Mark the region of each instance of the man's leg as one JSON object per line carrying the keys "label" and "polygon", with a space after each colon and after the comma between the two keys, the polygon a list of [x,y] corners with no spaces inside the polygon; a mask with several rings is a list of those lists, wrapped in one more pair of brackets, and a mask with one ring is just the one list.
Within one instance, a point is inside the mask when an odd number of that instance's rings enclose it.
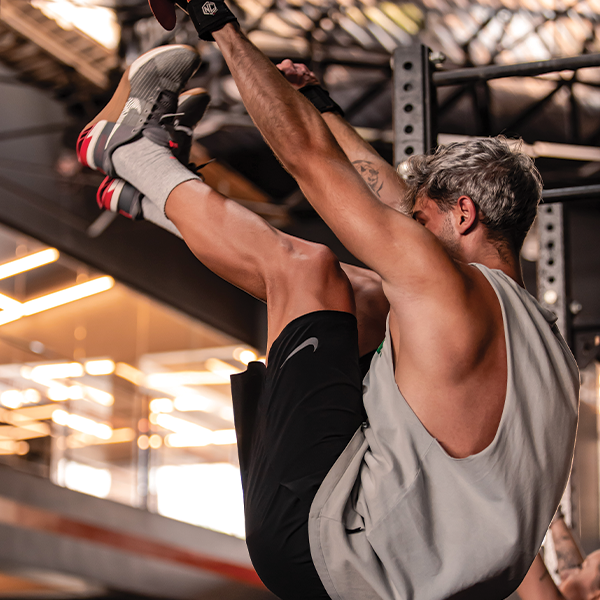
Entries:
{"label": "man's leg", "polygon": [[232,200],[225,198],[200,181],[194,180],[180,184],[170,193],[164,211],[177,228],[192,251],[204,265],[223,278],[254,296],[267,302],[268,316],[268,344],[269,348],[287,324],[301,315],[321,310],[329,310],[354,313],[355,309],[351,285],[335,256],[327,247],[292,237],[273,228],[264,220]]}
{"label": "man's leg", "polygon": [[[258,216],[212,190],[178,163],[167,148],[152,141],[156,136],[155,107],[146,118],[150,135],[132,137],[126,130],[142,119],[126,108],[116,126],[123,128],[107,159],[98,148],[103,167],[136,187],[156,209],[156,215],[166,215],[201,261],[215,273],[253,295],[267,301],[269,320],[269,367],[253,362],[243,377],[258,370],[258,384],[242,403],[243,415],[236,411],[236,425],[241,455],[250,555],[268,586],[283,599],[328,598],[311,560],[308,536],[308,514],[315,492],[364,419],[353,290],[337,259],[326,247],[294,238],[274,229]],[[137,80],[145,79],[134,91],[143,103],[153,106],[144,96],[144,89],[157,90],[146,82],[156,81],[162,65],[157,61],[156,69],[137,70]],[[189,50],[161,50],[149,57],[159,56],[171,72],[171,51],[192,57]],[[171,87],[180,88],[185,73]]]}
{"label": "man's leg", "polygon": [[358,355],[358,341],[352,287],[335,256],[325,247],[291,237],[272,228],[262,219],[198,181],[189,181],[179,185],[170,193],[164,209],[195,255],[215,273],[255,296],[268,302],[268,367],[256,362],[232,384],[236,427],[244,493],[247,543],[252,562],[265,585],[283,600],[328,600],[328,596],[312,561],[308,533],[308,517],[313,498],[325,477],[365,418]]}

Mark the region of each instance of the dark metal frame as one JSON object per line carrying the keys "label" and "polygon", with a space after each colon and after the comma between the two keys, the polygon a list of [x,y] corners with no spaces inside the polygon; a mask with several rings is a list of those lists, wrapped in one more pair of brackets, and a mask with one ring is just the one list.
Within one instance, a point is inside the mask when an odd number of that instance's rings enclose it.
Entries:
{"label": "dark metal frame", "polygon": [[[545,103],[560,89],[576,80],[576,72],[579,68],[600,66],[600,54],[587,55],[539,62],[511,65],[498,65],[442,72],[435,72],[426,47],[419,45],[408,50],[397,50],[394,56],[394,111],[395,159],[396,165],[413,152],[425,152],[434,147],[432,141],[436,133],[433,128],[437,107],[435,100],[435,87],[469,84],[476,106],[481,105],[481,85],[487,86],[487,81],[500,78],[532,76],[566,70],[575,71],[569,80],[559,78],[555,90],[524,112],[513,126],[528,118]],[[543,194],[543,203],[538,213],[537,223],[539,236],[539,257],[537,263],[537,293],[540,303],[556,313],[558,327],[569,344],[573,346],[571,331],[572,316],[569,307],[569,282],[565,233],[565,214],[563,201],[592,198],[600,198],[600,185],[584,186],[545,190]],[[573,487],[570,480],[561,503],[570,524],[575,528],[579,522],[579,511],[573,496]],[[577,105],[571,89],[572,126],[574,137],[579,138],[577,124]],[[406,60],[418,67],[415,71],[416,77],[407,76]],[[465,90],[459,90],[446,101],[446,106],[458,100]],[[482,109],[479,113],[480,119],[484,122],[489,113]],[[406,124],[410,120],[412,137],[406,134]],[[410,104],[411,108],[408,114],[406,109]]]}

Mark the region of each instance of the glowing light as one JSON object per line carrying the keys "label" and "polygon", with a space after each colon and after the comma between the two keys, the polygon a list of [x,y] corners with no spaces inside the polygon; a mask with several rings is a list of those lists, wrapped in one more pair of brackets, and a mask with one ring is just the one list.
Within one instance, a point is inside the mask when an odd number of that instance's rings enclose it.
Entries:
{"label": "glowing light", "polygon": [[18,310],[22,303],[3,294],[0,294],[0,308],[3,310],[9,310],[14,309]]}
{"label": "glowing light", "polygon": [[151,436],[150,435],[149,444],[152,449],[157,449],[161,447],[163,442],[162,438],[159,434],[155,434]]}
{"label": "glowing light", "polygon": [[192,447],[202,447],[210,445],[233,445],[237,442],[235,430],[224,430],[210,431],[205,435],[197,436],[184,433],[175,433],[167,435],[165,439],[166,445],[179,448]]}
{"label": "glowing light", "polygon": [[240,372],[240,370],[225,362],[219,359],[215,358],[209,358],[205,364],[207,369],[211,372],[223,377],[229,382],[229,378],[232,374],[236,374]]}
{"label": "glowing light", "polygon": [[108,276],[103,276],[62,290],[45,295],[21,304],[17,308],[10,310],[5,310],[0,316],[0,326],[17,320],[24,316],[29,316],[78,300],[109,290],[114,286],[114,280]]}
{"label": "glowing light", "polygon": [[2,440],[0,442],[0,455],[19,455],[21,456],[27,454],[29,451],[29,445],[26,441]]}
{"label": "glowing light", "polygon": [[155,415],[155,424],[174,432],[185,435],[197,440],[208,439],[212,433],[212,431],[206,428],[186,420],[167,414],[161,414],[163,413]]}
{"label": "glowing light", "polygon": [[0,279],[4,279],[12,276],[56,261],[59,257],[59,253],[56,249],[50,248],[0,265]]}
{"label": "glowing light", "polygon": [[114,286],[114,279],[109,276],[104,276],[46,295],[41,297],[27,302],[22,305],[23,309],[23,314],[26,316],[38,313],[53,308],[109,290]]}
{"label": "glowing light", "polygon": [[72,448],[83,447],[94,445],[114,444],[130,442],[134,440],[136,436],[135,431],[131,428],[127,427],[113,430],[110,439],[104,440],[88,434],[80,433],[74,433],[67,438],[67,446]]}
{"label": "glowing light", "polygon": [[41,396],[40,392],[36,389],[32,388],[27,388],[22,394],[24,403],[29,404],[36,404],[41,400]]}
{"label": "glowing light", "polygon": [[116,375],[134,384],[134,385],[141,386],[145,384],[146,378],[143,372],[126,363],[120,362],[116,364],[115,371]]}
{"label": "glowing light", "polygon": [[60,379],[83,376],[84,372],[83,366],[78,362],[72,362],[68,363],[59,363],[40,365],[34,367],[30,372],[28,378],[39,383],[43,383],[49,380]]}
{"label": "glowing light", "polygon": [[111,472],[107,469],[96,468],[73,461],[68,461],[64,459],[59,462],[58,468],[59,476],[59,482],[62,478],[66,487],[75,491],[102,498],[106,498],[110,492],[112,481]]}
{"label": "glowing light", "polygon": [[137,442],[138,447],[142,450],[147,450],[149,447],[149,439],[147,435],[142,435],[138,437]]}
{"label": "glowing light", "polygon": [[83,391],[86,397],[95,402],[103,406],[112,406],[114,403],[114,396],[109,393],[90,386],[82,386]]}
{"label": "glowing light", "polygon": [[153,413],[169,413],[173,411],[173,401],[168,398],[156,398],[151,401],[149,405],[150,411]]}
{"label": "glowing light", "polygon": [[547,290],[544,294],[543,298],[545,303],[552,305],[556,303],[558,299],[558,295],[556,291],[554,290]]}
{"label": "glowing light", "polygon": [[39,9],[49,18],[56,21],[62,29],[70,30],[74,27],[88,35],[107,48],[113,50],[117,48],[119,37],[119,27],[114,12],[106,7],[97,6],[81,0],[76,4],[68,0],[32,0],[32,5]]}
{"label": "glowing light", "polygon": [[185,371],[183,372],[159,373],[151,374],[147,376],[146,381],[147,386],[153,388],[160,389],[165,387],[169,387],[181,385],[216,385],[229,383],[228,377],[224,377],[220,374],[208,371]]}
{"label": "glowing light", "polygon": [[253,361],[257,360],[257,354],[253,351],[246,348],[236,348],[233,353],[233,358],[238,361],[246,365]]}
{"label": "glowing light", "polygon": [[7,408],[13,409],[17,409],[21,406],[23,402],[23,398],[21,392],[17,390],[8,390],[0,393],[0,403]]}
{"label": "glowing light", "polygon": [[101,375],[105,375],[112,374],[115,370],[115,364],[113,360],[107,359],[101,360],[90,360],[85,363],[85,369],[88,374],[96,376]]}
{"label": "glowing light", "polygon": [[53,412],[52,420],[59,425],[66,426],[77,431],[94,436],[101,439],[107,440],[111,438],[112,434],[112,428],[108,425],[103,423],[99,423],[89,418],[74,414],[58,409]]}
{"label": "glowing light", "polygon": [[220,407],[219,403],[211,399],[201,395],[187,395],[185,396],[179,396],[174,399],[174,407],[177,411],[186,412],[200,411],[201,412],[216,412]]}
{"label": "glowing light", "polygon": [[244,524],[243,497],[239,469],[228,463],[211,463],[191,465],[165,466],[156,468],[156,484],[158,514],[242,538],[244,537]]}
{"label": "glowing light", "polygon": [[57,402],[64,401],[69,399],[69,388],[70,387],[58,384],[53,384],[55,385],[50,386],[47,392],[47,397],[51,400]]}

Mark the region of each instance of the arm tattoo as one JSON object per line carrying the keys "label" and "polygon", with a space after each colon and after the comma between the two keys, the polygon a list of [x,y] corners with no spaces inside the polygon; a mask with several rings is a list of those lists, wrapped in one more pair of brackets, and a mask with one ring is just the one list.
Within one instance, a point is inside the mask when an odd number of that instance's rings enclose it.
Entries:
{"label": "arm tattoo", "polygon": [[[572,541],[566,538],[561,538],[558,544],[555,545],[558,563],[558,567],[559,575],[566,571],[580,568],[581,564],[581,560],[578,550],[572,546]],[[561,542],[568,542],[566,543],[559,543]]]}
{"label": "arm tattoo", "polygon": [[365,160],[357,160],[352,163],[360,175],[371,188],[376,195],[380,197],[379,193],[383,186],[383,182],[379,183],[379,170],[373,166],[372,162]]}

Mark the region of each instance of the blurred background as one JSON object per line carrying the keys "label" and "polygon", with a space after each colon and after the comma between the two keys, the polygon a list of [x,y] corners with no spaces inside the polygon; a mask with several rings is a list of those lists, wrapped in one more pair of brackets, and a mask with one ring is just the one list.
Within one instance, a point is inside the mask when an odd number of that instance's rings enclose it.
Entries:
{"label": "blurred background", "polygon": [[[103,176],[80,167],[74,149],[78,133],[110,97],[126,66],[151,47],[172,42],[197,45],[204,63],[188,86],[208,89],[213,101],[195,131],[192,158],[198,165],[215,159],[202,171],[208,183],[285,231],[331,246],[341,259],[356,263],[306,202],[295,183],[274,158],[242,106],[239,93],[215,45],[199,41],[188,18],[180,10],[175,31],[166,33],[153,18],[145,0],[0,0],[0,598],[129,598],[272,599],[257,579],[245,551],[242,499],[228,378],[254,360],[264,360],[266,334],[264,306],[206,271],[180,240],[146,222],[135,222],[98,210],[94,196]],[[313,69],[362,136],[390,162],[394,161],[393,95],[398,82],[391,59],[396,49],[427,45],[434,73],[569,57],[600,53],[600,0],[518,0],[415,0],[231,0],[230,4],[250,38],[276,63],[288,57]],[[600,185],[600,68],[594,66],[529,77],[472,80],[442,87],[425,102],[425,110],[436,117],[437,142],[500,134],[522,138],[542,173],[547,190]],[[571,489],[572,521],[587,553],[600,546],[599,451],[600,363],[600,191],[560,205],[560,282],[558,297],[548,296],[548,224],[537,225],[527,239],[522,256],[528,290],[562,311],[563,328],[580,366],[583,380],[581,422]]]}

